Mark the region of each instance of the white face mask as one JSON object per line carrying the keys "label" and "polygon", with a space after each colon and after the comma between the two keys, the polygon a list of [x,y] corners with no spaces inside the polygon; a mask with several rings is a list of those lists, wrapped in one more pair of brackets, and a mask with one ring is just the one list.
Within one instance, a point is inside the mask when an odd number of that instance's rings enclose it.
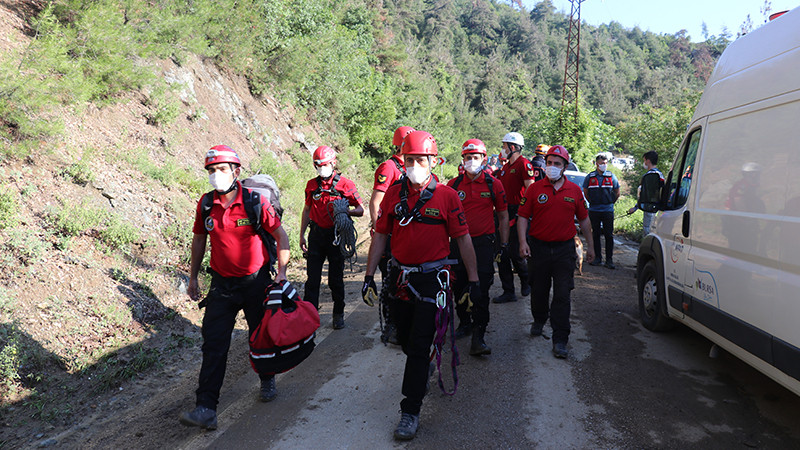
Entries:
{"label": "white face mask", "polygon": [[545,173],[548,178],[552,181],[558,181],[561,177],[562,173],[561,169],[555,166],[546,166],[545,169]]}
{"label": "white face mask", "polygon": [[406,174],[410,182],[414,184],[421,185],[427,180],[430,175],[428,168],[419,167],[420,166],[406,167]]}
{"label": "white face mask", "polygon": [[607,164],[601,164],[597,166],[599,172],[603,173],[605,172],[607,168]]}
{"label": "white face mask", "polygon": [[234,176],[233,172],[226,172],[216,171],[209,175],[209,182],[214,189],[219,192],[224,193],[230,189],[234,182]]}
{"label": "white face mask", "polygon": [[504,148],[502,148],[500,154],[502,159],[508,159],[509,155],[508,151]]}
{"label": "white face mask", "polygon": [[642,165],[644,169],[648,169],[647,163],[643,162]]}
{"label": "white face mask", "polygon": [[477,173],[481,170],[482,166],[482,162],[479,160],[469,160],[463,163],[463,164],[465,171],[472,175],[476,174]]}
{"label": "white face mask", "polygon": [[319,176],[325,179],[329,178],[332,174],[333,172],[333,168],[332,164],[327,164],[316,168],[317,172]]}

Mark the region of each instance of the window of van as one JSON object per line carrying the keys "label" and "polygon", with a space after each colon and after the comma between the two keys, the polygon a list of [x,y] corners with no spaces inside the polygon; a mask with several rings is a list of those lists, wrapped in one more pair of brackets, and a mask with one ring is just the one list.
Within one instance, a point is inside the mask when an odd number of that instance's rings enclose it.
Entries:
{"label": "window of van", "polygon": [[692,177],[695,166],[695,162],[701,138],[701,129],[695,129],[686,141],[687,143],[682,149],[675,162],[669,176],[669,191],[667,209],[677,209],[685,205],[688,198],[692,182]]}

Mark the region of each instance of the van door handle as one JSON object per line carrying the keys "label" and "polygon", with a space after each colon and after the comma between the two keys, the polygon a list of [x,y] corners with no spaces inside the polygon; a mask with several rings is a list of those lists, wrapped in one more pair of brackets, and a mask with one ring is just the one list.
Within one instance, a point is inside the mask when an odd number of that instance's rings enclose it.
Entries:
{"label": "van door handle", "polygon": [[687,238],[689,237],[690,223],[690,212],[686,209],[683,214],[682,227],[682,232],[683,236]]}

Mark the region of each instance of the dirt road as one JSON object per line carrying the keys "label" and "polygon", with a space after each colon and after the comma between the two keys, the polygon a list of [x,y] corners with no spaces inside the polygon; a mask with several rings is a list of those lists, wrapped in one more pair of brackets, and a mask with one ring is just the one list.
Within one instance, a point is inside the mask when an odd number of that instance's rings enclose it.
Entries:
{"label": "dirt road", "polygon": [[[486,340],[494,352],[488,358],[469,357],[467,340],[459,341],[460,360],[458,393],[450,398],[434,387],[424,402],[418,438],[406,445],[393,442],[392,431],[399,418],[400,384],[404,358],[398,347],[380,344],[376,310],[362,304],[359,297],[361,274],[353,272],[348,281],[347,329],[334,332],[330,329],[330,303],[324,304],[317,349],[307,361],[293,371],[278,377],[279,398],[268,404],[257,403],[257,378],[246,361],[243,331],[234,344],[219,412],[220,428],[212,433],[179,426],[178,412],[192,407],[198,362],[196,350],[187,355],[184,372],[167,379],[149,380],[152,396],[130,404],[124,414],[93,421],[50,439],[63,447],[216,448],[470,448],[787,448],[800,446],[800,429],[796,415],[800,399],[723,351],[715,360],[708,357],[710,342],[682,326],[667,334],[653,334],[638,323],[634,274],[635,248],[627,242],[617,246],[617,271],[586,265],[573,293],[572,330],[569,360],[554,359],[549,339],[528,336],[531,319],[527,297],[510,304],[491,304],[491,321]],[[445,385],[452,388],[452,379],[446,374]],[[498,279],[492,293],[499,294]]]}

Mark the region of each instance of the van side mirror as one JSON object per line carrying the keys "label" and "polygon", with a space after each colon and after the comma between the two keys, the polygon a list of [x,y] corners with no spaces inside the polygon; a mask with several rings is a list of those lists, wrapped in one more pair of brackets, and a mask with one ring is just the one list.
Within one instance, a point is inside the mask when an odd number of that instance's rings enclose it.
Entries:
{"label": "van side mirror", "polygon": [[662,189],[664,184],[661,180],[660,174],[653,172],[645,174],[642,178],[638,202],[639,208],[646,212],[655,212],[663,208],[661,203],[662,197]]}

